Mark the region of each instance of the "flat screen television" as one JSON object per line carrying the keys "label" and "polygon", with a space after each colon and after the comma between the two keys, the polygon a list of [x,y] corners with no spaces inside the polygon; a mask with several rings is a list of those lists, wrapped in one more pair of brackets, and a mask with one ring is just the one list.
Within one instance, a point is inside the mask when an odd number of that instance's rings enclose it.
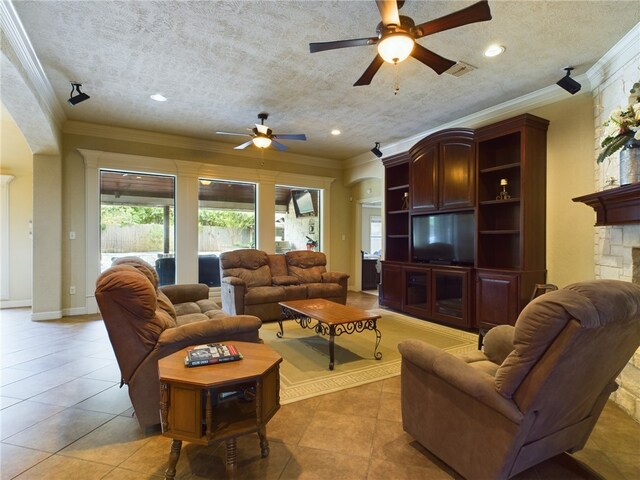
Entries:
{"label": "flat screen television", "polygon": [[313,199],[311,193],[307,190],[292,190],[292,198],[296,217],[315,216],[316,214]]}
{"label": "flat screen television", "polygon": [[412,261],[419,262],[452,265],[474,266],[474,212],[461,212],[459,213],[439,214],[412,216]]}

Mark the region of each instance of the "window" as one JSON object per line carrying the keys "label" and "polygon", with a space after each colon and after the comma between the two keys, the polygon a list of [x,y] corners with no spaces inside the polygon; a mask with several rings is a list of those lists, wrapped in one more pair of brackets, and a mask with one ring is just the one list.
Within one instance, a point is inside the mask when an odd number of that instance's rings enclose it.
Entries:
{"label": "window", "polygon": [[232,182],[201,178],[199,182],[199,230],[198,234],[199,264],[199,283],[205,283],[211,287],[220,287],[218,255],[223,252],[244,248],[256,248],[256,185],[251,183]]}
{"label": "window", "polygon": [[275,239],[276,253],[284,253],[291,250],[298,250],[311,249],[320,251],[320,221],[321,190],[316,189],[284,186],[276,186],[275,196],[276,200]]}
{"label": "window", "polygon": [[100,170],[101,227],[101,271],[110,267],[114,259],[125,256],[138,256],[155,267],[158,272],[161,284],[175,283],[174,246],[175,177],[166,175],[157,175],[118,171]]}
{"label": "window", "polygon": [[373,216],[373,214],[370,218],[370,248],[369,252],[373,254],[380,255],[382,247],[382,235],[381,220],[381,216]]}

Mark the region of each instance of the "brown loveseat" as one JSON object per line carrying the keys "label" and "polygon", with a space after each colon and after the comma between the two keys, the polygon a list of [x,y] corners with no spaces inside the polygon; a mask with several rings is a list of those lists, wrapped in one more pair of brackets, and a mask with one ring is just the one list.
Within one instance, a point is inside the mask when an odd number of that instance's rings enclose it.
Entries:
{"label": "brown loveseat", "polygon": [[263,321],[280,319],[281,314],[280,301],[313,298],[324,298],[342,304],[346,303],[348,274],[326,271],[326,257],[324,253],[308,251],[292,251],[285,254],[268,254],[263,251],[252,249],[241,249],[220,254],[222,308],[226,313],[255,315]]}
{"label": "brown loveseat", "polygon": [[153,267],[137,257],[126,257],[119,260],[99,277],[96,283],[95,296],[121,371],[122,384],[127,384],[130,398],[140,426],[144,428],[159,424],[160,387],[157,366],[157,360],[188,346],[221,341],[240,341],[259,342],[260,319],[252,316],[230,316],[219,309],[216,303],[208,299],[209,287],[201,284],[168,286],[157,289],[158,276]]}
{"label": "brown loveseat", "polygon": [[563,289],[547,293],[533,300],[521,313],[514,327],[505,325],[490,330],[485,337],[484,352],[455,356],[417,340],[405,340],[398,346],[402,356],[401,377],[401,397],[403,428],[417,441],[467,479],[505,479],[562,452],[574,452],[583,448],[609,396],[617,387],[616,378],[640,345],[640,286],[621,281],[599,280],[573,284]]}

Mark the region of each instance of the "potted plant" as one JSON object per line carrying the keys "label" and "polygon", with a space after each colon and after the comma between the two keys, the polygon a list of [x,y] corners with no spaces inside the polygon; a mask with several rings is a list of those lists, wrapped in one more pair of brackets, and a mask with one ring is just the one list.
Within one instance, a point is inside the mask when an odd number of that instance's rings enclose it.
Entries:
{"label": "potted plant", "polygon": [[639,99],[640,89],[640,82],[635,82],[630,92],[629,103],[626,109],[617,108],[613,110],[603,125],[605,129],[604,138],[601,143],[602,150],[597,158],[597,163],[603,162],[605,158],[622,149],[620,156],[620,184],[623,185],[640,181],[640,103]]}

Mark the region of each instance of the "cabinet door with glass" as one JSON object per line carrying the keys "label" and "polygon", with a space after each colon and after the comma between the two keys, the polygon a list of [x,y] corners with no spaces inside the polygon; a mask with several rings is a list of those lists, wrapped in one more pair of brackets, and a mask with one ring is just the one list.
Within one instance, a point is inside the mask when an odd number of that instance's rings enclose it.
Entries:
{"label": "cabinet door with glass", "polygon": [[469,284],[470,280],[470,269],[457,269],[433,268],[431,272],[431,286],[432,306],[431,315],[433,319],[462,327],[470,327],[472,323],[470,316],[470,300],[469,296],[470,292]]}
{"label": "cabinet door with glass", "polygon": [[403,310],[408,313],[419,317],[426,318],[430,317],[431,294],[430,290],[431,276],[431,270],[428,268],[414,267],[403,267],[404,279],[404,286],[405,294]]}

